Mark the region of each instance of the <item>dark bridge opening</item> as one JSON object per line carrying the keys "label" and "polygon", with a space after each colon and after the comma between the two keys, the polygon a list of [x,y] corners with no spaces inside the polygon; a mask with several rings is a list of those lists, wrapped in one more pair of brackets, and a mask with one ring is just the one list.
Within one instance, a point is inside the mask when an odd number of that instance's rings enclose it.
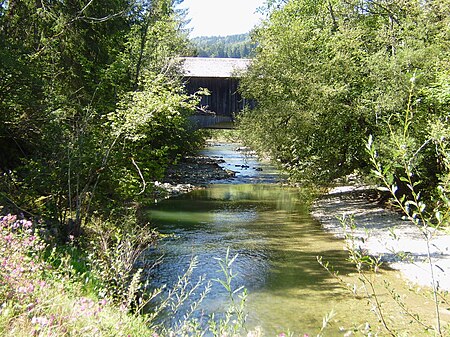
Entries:
{"label": "dark bridge opening", "polygon": [[239,80],[242,72],[246,70],[250,63],[249,59],[213,58],[183,58],[183,65],[186,90],[190,95],[196,92],[201,88],[207,88],[211,94],[203,96],[197,114],[191,118],[197,127],[205,127],[220,128],[227,124],[230,127],[234,121],[234,116],[241,111],[246,106],[253,107],[255,102],[244,99],[238,92]]}

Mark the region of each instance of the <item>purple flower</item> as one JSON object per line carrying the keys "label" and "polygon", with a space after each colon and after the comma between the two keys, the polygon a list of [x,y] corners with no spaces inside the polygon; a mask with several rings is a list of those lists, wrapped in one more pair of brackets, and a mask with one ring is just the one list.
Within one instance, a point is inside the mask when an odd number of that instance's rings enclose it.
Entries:
{"label": "purple flower", "polygon": [[45,317],[39,317],[33,316],[32,321],[33,324],[35,324],[39,325],[43,327],[48,325],[49,324],[49,320]]}
{"label": "purple flower", "polygon": [[13,237],[12,233],[9,233],[8,235],[4,237],[4,240],[9,243],[12,241]]}

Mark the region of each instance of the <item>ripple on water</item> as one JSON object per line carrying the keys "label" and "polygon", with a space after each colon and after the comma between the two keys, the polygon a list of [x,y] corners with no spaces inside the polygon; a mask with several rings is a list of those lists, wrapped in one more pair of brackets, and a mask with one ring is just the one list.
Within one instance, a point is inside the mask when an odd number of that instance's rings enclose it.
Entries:
{"label": "ripple on water", "polygon": [[[152,271],[150,276],[154,286],[174,284],[187,268],[191,259],[196,256],[199,262],[192,276],[194,281],[203,275],[210,280],[221,278],[218,260],[224,258],[228,248],[232,256],[239,255],[232,267],[236,275],[234,286],[245,286],[249,291],[247,308],[249,313],[248,324],[250,328],[261,326],[269,336],[288,331],[299,333],[317,334],[322,324],[322,317],[334,309],[337,314],[326,336],[343,336],[340,327],[350,328],[353,323],[363,324],[367,321],[377,321],[369,312],[366,300],[352,297],[317,263],[317,256],[322,256],[340,270],[340,275],[347,280],[353,280],[354,269],[345,262],[347,255],[343,248],[343,242],[324,232],[319,225],[307,212],[298,190],[273,184],[240,184],[248,178],[244,174],[231,184],[218,184],[161,202],[149,210],[149,218],[161,232],[175,235],[164,240],[148,253],[150,259],[164,255],[164,262]],[[201,308],[205,316],[225,310],[228,304],[226,292],[217,282],[213,282],[212,292]],[[224,161],[234,164],[243,158],[241,153],[232,152],[231,148],[222,146]],[[395,274],[385,273],[391,283],[398,284]],[[245,163],[253,167],[257,166],[247,158]],[[223,155],[215,148],[213,155]],[[399,314],[397,309],[392,318]],[[255,170],[258,175],[263,173]]]}

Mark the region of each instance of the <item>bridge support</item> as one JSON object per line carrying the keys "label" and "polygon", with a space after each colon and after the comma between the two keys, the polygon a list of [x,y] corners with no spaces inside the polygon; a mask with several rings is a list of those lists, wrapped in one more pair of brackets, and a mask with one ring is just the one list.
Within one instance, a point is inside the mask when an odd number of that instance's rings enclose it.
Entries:
{"label": "bridge support", "polygon": [[232,118],[228,116],[216,115],[194,115],[189,117],[189,119],[193,125],[195,129],[205,128],[218,129],[230,129],[234,128],[234,122]]}

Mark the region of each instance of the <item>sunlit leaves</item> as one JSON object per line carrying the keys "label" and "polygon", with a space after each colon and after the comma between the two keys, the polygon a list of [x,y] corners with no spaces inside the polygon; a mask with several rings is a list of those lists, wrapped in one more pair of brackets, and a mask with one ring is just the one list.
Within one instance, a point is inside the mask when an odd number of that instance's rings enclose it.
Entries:
{"label": "sunlit leaves", "polygon": [[[166,166],[184,151],[189,150],[198,139],[189,127],[186,118],[194,105],[194,100],[182,93],[175,62],[170,61],[183,50],[187,42],[178,32],[170,0],[159,0],[147,2],[122,0],[69,2],[53,1],[26,1],[9,1],[1,10],[7,14],[0,16],[0,51],[3,57],[0,69],[0,187],[15,205],[64,223],[74,222],[79,229],[82,219],[87,220],[94,210],[99,214],[106,213],[113,207],[123,207],[125,201],[131,201],[146,190],[148,180],[161,176]],[[3,174],[6,169],[11,170],[11,175],[16,181]]]}
{"label": "sunlit leaves", "polygon": [[112,124],[113,133],[116,135],[122,134],[124,137],[133,141],[141,140],[147,137],[152,137],[151,128],[164,127],[164,123],[170,123],[182,118],[184,113],[192,109],[192,105],[189,105],[189,97],[182,94],[181,89],[173,87],[167,83],[163,76],[158,76],[149,72],[146,72],[141,90],[127,92],[120,102],[117,111],[110,113],[108,117]]}
{"label": "sunlit leaves", "polygon": [[[380,140],[375,156],[395,170],[407,162],[411,175],[421,178],[424,184],[435,184],[434,174],[440,169],[433,164],[435,160],[430,142],[426,139],[425,126],[431,117],[445,115],[448,107],[448,64],[447,60],[448,50],[448,36],[434,27],[444,27],[448,21],[447,12],[438,5],[427,5],[415,0],[407,0],[397,3],[382,1],[373,2],[347,1],[315,1],[301,0],[290,2],[270,15],[270,19],[255,31],[253,36],[258,45],[257,56],[242,84],[243,94],[258,100],[258,109],[241,115],[241,127],[252,131],[252,135],[245,131],[249,143],[278,160],[294,176],[326,180],[347,174],[353,170],[365,170],[370,160],[363,145],[370,134]],[[390,177],[391,185],[395,178],[395,172]]]}

